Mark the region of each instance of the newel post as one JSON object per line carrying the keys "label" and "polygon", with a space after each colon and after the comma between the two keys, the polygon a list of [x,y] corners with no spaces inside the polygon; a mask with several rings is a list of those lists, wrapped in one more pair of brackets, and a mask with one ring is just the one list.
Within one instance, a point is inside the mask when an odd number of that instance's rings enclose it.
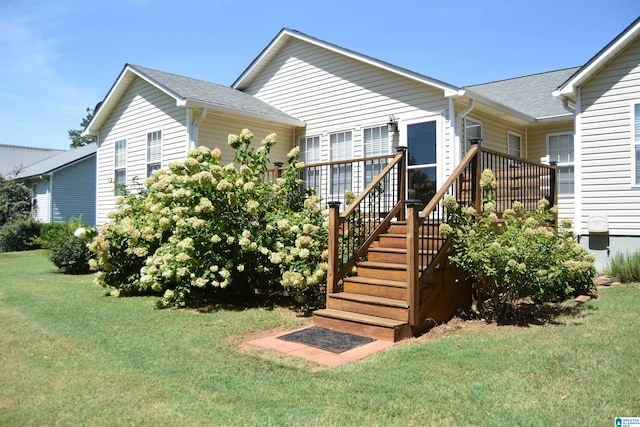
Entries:
{"label": "newel post", "polygon": [[[397,172],[398,192],[398,200],[400,203],[404,203],[406,199],[407,175],[407,154],[408,148],[404,146],[399,146],[395,148],[397,152],[402,154],[402,158],[398,164]],[[406,210],[402,209],[399,214],[398,221],[405,221],[405,211]]]}
{"label": "newel post", "polygon": [[407,283],[408,293],[407,302],[409,306],[409,323],[412,327],[417,324],[417,320],[420,294],[418,287],[419,283],[419,265],[420,261],[419,252],[419,226],[420,228],[419,215],[421,200],[410,199],[405,201],[407,212],[406,240],[407,254]]}
{"label": "newel post", "polygon": [[337,273],[339,269],[338,258],[339,260],[339,234],[340,218],[339,207],[342,202],[336,201],[328,201],[329,213],[329,230],[328,253],[327,289],[327,295],[338,292],[338,280]]}
{"label": "newel post", "polygon": [[482,155],[481,148],[482,138],[470,138],[470,145],[477,145],[477,151],[472,162],[472,178],[473,190],[472,203],[476,211],[480,212],[482,207],[482,189],[480,186],[480,178],[482,174]]}

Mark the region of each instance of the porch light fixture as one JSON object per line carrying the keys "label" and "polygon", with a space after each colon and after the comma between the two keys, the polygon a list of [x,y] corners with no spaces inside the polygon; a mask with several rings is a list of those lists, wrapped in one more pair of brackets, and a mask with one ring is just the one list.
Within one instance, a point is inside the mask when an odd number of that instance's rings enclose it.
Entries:
{"label": "porch light fixture", "polygon": [[393,114],[389,116],[389,121],[387,124],[388,132],[391,133],[397,133],[398,131],[398,124]]}

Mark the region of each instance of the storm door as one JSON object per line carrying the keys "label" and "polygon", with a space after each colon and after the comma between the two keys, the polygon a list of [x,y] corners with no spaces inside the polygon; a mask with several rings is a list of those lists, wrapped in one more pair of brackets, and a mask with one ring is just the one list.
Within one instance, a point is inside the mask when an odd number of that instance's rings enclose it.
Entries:
{"label": "storm door", "polygon": [[435,194],[438,188],[437,185],[437,122],[434,120],[407,125],[408,168],[407,195],[408,199],[420,199],[423,208],[428,203]]}

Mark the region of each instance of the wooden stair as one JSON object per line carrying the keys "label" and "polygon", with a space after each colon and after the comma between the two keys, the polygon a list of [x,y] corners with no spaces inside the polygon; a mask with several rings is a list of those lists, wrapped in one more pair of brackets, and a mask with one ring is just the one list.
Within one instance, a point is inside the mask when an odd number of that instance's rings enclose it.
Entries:
{"label": "wooden stair", "polygon": [[[343,278],[343,292],[328,294],[326,309],[314,311],[314,323],[319,326],[388,341],[398,341],[413,336],[413,331],[409,321],[409,313],[407,279],[406,222],[393,222],[385,233],[369,248],[367,259],[356,264],[357,276]],[[438,250],[445,241],[439,234],[436,226],[422,226],[420,232],[423,236],[419,249],[421,253]]]}

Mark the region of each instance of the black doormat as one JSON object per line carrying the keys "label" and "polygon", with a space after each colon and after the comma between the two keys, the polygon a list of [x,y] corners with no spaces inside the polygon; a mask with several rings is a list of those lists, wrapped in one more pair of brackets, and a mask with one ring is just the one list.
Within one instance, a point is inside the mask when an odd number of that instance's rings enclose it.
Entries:
{"label": "black doormat", "polygon": [[374,339],[357,335],[314,326],[307,328],[278,337],[280,339],[287,341],[299,343],[307,345],[327,351],[338,354],[375,341]]}

